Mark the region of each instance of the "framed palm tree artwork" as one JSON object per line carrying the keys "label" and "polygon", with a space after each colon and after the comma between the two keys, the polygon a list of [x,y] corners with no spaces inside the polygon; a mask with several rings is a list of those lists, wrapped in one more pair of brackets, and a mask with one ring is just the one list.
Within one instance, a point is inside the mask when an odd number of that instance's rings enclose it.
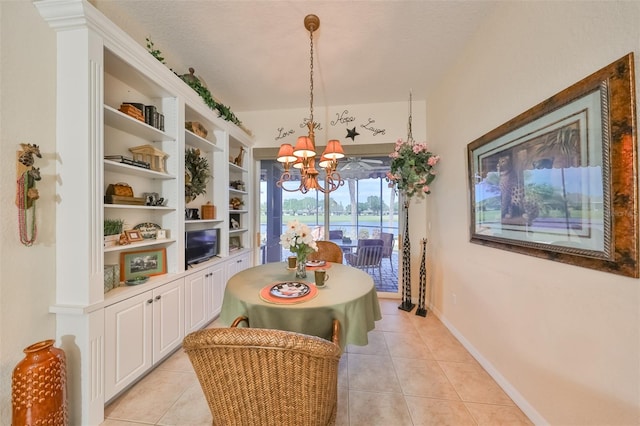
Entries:
{"label": "framed palm tree artwork", "polygon": [[636,128],[633,55],[629,54],[600,70],[470,143],[467,147],[471,216],[470,233],[471,242],[627,276],[638,277],[638,230]]}

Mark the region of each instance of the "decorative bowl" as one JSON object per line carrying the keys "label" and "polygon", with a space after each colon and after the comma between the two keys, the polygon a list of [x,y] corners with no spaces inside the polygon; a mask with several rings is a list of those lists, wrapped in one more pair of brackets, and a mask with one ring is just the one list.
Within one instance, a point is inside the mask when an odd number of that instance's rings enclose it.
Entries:
{"label": "decorative bowl", "polygon": [[146,276],[139,276],[134,278],[126,280],[125,283],[128,285],[137,285],[142,284],[148,281],[150,277]]}

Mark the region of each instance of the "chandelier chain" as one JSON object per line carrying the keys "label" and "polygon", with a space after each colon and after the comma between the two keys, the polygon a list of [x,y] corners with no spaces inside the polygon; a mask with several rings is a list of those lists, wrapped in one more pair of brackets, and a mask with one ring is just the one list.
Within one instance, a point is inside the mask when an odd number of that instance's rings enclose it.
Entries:
{"label": "chandelier chain", "polygon": [[313,124],[314,119],[313,114],[313,96],[314,84],[313,75],[314,71],[313,56],[313,33],[314,29],[312,25],[309,31],[310,33],[310,122]]}
{"label": "chandelier chain", "polygon": [[[339,140],[329,140],[322,156],[316,151],[315,144],[314,99],[314,47],[313,32],[319,28],[320,20],[316,15],[310,14],[305,17],[304,26],[309,32],[310,48],[309,101],[310,115],[309,120],[306,124],[308,128],[308,136],[299,136],[295,148],[290,144],[286,143],[282,144],[278,152],[277,161],[283,163],[284,171],[275,185],[288,192],[300,191],[305,194],[312,189],[326,194],[337,190],[345,182],[337,170],[338,160],[345,157],[345,155]],[[288,188],[284,186],[286,182],[297,180],[290,172],[291,168],[300,170],[300,183],[297,188]],[[318,181],[319,173],[315,166],[316,161],[325,174],[324,179],[324,188]]]}

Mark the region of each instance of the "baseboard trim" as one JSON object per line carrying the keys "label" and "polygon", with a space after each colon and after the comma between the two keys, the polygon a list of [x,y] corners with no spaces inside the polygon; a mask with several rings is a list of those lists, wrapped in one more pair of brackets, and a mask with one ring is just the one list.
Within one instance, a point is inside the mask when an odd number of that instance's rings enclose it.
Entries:
{"label": "baseboard trim", "polygon": [[518,391],[471,343],[454,327],[440,311],[431,306],[430,309],[468,351],[497,383],[503,390],[535,425],[549,425],[549,423]]}

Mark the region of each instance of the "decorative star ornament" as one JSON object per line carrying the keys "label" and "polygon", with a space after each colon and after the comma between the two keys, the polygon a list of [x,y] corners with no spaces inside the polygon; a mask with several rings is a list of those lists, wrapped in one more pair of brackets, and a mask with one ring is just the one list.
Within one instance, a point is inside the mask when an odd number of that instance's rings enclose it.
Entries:
{"label": "decorative star ornament", "polygon": [[353,142],[354,140],[355,142],[355,137],[359,135],[356,130],[356,127],[352,128],[354,129],[347,129],[347,134],[346,138],[351,138]]}

